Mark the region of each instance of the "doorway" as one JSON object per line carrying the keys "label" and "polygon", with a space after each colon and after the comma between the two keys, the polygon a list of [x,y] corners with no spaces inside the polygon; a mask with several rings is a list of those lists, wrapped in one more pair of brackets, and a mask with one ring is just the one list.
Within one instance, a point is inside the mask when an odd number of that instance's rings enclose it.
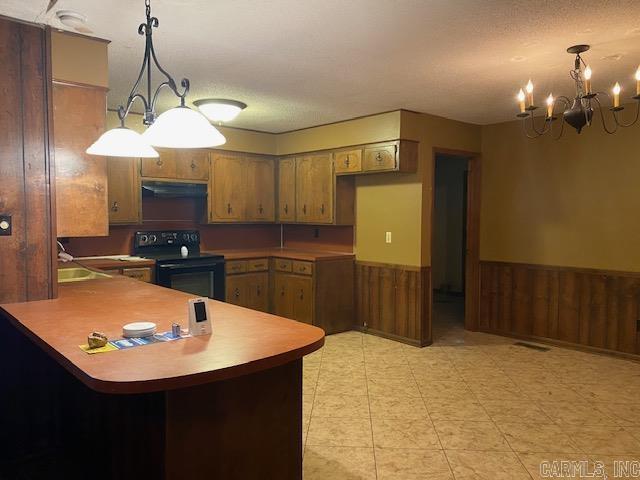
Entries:
{"label": "doorway", "polygon": [[434,155],[432,216],[431,221],[431,271],[432,303],[431,307],[432,333],[434,342],[454,342],[462,337],[465,329],[476,330],[477,304],[479,297],[479,279],[477,278],[479,266],[479,217],[480,183],[479,155],[473,153],[442,150],[435,150]]}

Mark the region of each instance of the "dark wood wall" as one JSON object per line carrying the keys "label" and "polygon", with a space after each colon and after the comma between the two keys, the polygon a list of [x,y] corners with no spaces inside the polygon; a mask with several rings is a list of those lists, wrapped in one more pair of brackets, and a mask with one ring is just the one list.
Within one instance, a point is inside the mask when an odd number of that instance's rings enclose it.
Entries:
{"label": "dark wood wall", "polygon": [[545,338],[582,346],[634,354],[640,353],[640,336],[637,329],[640,319],[640,274],[598,270],[483,261],[481,265],[481,289],[479,329],[486,332],[508,334],[536,338]]}
{"label": "dark wood wall", "polygon": [[432,340],[431,335],[430,304],[431,300],[430,267],[416,267],[365,262],[356,262],[356,307],[357,327],[367,332],[421,346],[430,344]]}
{"label": "dark wood wall", "polygon": [[12,235],[0,237],[0,303],[45,299],[55,296],[56,281],[54,283],[55,230],[53,196],[53,186],[51,180],[52,165],[50,153],[50,129],[51,119],[50,72],[48,32],[41,28],[0,17],[0,86],[2,105],[0,112],[0,215],[10,215],[12,219]]}

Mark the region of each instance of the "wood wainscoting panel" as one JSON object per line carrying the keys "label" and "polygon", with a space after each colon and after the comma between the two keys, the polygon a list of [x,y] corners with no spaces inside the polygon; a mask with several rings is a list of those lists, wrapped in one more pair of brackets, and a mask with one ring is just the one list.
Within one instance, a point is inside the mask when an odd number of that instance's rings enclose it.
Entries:
{"label": "wood wainscoting panel", "polygon": [[357,327],[367,332],[405,342],[414,345],[424,346],[431,343],[430,305],[430,267],[417,267],[366,262],[356,262],[356,309]]}
{"label": "wood wainscoting panel", "polygon": [[483,261],[480,268],[481,293],[479,329],[487,332],[561,341],[565,343],[598,349],[634,354],[640,354],[640,345],[638,327],[640,312],[640,273],[628,272],[615,272],[600,270]]}

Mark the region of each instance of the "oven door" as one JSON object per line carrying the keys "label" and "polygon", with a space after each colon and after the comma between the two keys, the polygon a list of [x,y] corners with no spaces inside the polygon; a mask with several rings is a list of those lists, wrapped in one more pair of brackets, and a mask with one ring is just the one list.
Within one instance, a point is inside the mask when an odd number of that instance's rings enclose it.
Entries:
{"label": "oven door", "polygon": [[224,261],[212,263],[192,265],[185,263],[157,263],[156,282],[159,285],[189,293],[222,301],[225,301],[225,282]]}

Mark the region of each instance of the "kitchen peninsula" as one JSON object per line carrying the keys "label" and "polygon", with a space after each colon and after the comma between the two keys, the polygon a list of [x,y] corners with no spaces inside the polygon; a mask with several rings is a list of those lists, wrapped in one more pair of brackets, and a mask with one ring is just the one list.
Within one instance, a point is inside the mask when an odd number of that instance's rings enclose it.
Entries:
{"label": "kitchen peninsula", "polygon": [[137,321],[155,321],[160,331],[169,330],[173,322],[187,325],[187,301],[192,295],[119,276],[60,285],[58,299],[0,305],[1,354],[3,362],[21,366],[2,379],[6,389],[1,411],[4,441],[11,437],[14,459],[31,455],[30,467],[72,479],[88,474],[95,478],[215,478],[234,479],[259,478],[302,479],[302,357],[322,347],[325,333],[316,327],[213,300],[208,301],[213,321],[213,334],[89,356],[78,347],[92,330],[102,330],[110,339],[120,336],[122,324]]}

